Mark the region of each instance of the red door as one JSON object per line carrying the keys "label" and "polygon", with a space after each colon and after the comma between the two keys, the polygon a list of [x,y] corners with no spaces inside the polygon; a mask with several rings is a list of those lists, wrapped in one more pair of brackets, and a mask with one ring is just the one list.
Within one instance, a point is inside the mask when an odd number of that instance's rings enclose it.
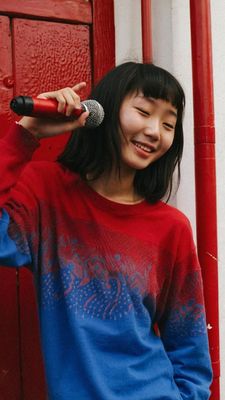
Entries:
{"label": "red door", "polygon": [[[114,65],[114,45],[113,0],[94,0],[93,2],[84,0],[76,0],[72,2],[68,0],[42,0],[38,1],[30,0],[10,1],[0,0],[0,94],[1,98],[0,107],[0,135],[3,135],[15,116],[9,109],[9,102],[14,95],[36,95],[43,91],[53,90],[85,80],[88,86],[82,94],[82,99],[87,96],[93,82],[97,81],[105,72]],[[40,347],[35,299],[32,281],[32,276],[25,268],[19,271],[8,268],[0,268],[0,400],[46,400],[46,393],[44,375]],[[41,147],[35,155],[35,159],[55,159],[67,140],[67,134],[55,139],[47,139],[42,142]]]}

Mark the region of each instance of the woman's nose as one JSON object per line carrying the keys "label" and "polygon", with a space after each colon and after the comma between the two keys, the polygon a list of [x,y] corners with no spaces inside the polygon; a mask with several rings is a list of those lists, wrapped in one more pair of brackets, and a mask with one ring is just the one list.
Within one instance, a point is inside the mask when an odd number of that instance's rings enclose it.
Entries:
{"label": "woman's nose", "polygon": [[153,141],[159,140],[160,136],[160,124],[158,120],[156,119],[152,119],[151,121],[149,120],[146,125],[144,132],[145,135],[151,137]]}

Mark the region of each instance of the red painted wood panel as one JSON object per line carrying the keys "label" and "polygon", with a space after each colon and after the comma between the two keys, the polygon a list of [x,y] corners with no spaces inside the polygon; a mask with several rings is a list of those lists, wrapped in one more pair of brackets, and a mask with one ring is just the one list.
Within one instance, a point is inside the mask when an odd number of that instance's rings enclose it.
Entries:
{"label": "red painted wood panel", "polygon": [[13,77],[12,54],[11,35],[10,26],[10,22],[9,18],[4,16],[0,16],[0,100],[0,125],[1,123],[0,138],[8,128],[12,120],[13,115],[9,108],[9,102],[13,95]]}
{"label": "red painted wood panel", "polygon": [[75,22],[85,23],[90,24],[92,23],[92,19],[91,2],[87,0],[37,0],[9,0],[11,1],[4,0],[0,0],[0,12],[1,14],[5,13],[11,16],[27,16],[38,17],[46,19],[55,20],[65,20]]}
{"label": "red painted wood panel", "polygon": [[39,327],[37,313],[36,295],[35,295],[33,283],[33,274],[28,270],[24,268],[19,271],[19,289],[20,311],[20,315],[21,357],[22,394],[21,400],[46,400],[46,394],[47,390],[46,387],[44,369],[40,342]]}
{"label": "red painted wood panel", "polygon": [[93,0],[93,71],[94,83],[97,83],[106,72],[115,66],[115,38],[114,15],[114,0]]}
{"label": "red painted wood panel", "polygon": [[[20,382],[20,364],[19,323],[18,307],[17,290],[17,273],[15,269],[0,267],[0,400],[20,400],[21,387]],[[0,16],[0,36],[1,40],[0,53],[0,95],[1,99],[0,106],[0,124],[1,128],[0,135],[2,136],[10,124],[11,114],[8,107],[9,100],[11,99],[13,92],[11,85],[12,69],[12,60],[11,39],[9,18]]]}
{"label": "red painted wood panel", "polygon": [[[91,87],[91,63],[90,40],[89,25],[73,25],[61,23],[18,19],[13,19],[13,44],[15,83],[15,94],[34,96],[49,90],[55,90],[64,87],[73,85],[81,80],[87,82],[87,86],[81,97],[86,97]],[[41,143],[41,148],[35,153],[35,159],[55,159],[67,140],[67,136],[63,135],[56,138],[45,139]]]}
{"label": "red painted wood panel", "polygon": [[15,269],[0,267],[0,283],[1,287],[0,294],[0,400],[20,400],[21,389],[22,391],[20,372],[20,344],[19,319],[18,312],[17,289],[17,277]]}

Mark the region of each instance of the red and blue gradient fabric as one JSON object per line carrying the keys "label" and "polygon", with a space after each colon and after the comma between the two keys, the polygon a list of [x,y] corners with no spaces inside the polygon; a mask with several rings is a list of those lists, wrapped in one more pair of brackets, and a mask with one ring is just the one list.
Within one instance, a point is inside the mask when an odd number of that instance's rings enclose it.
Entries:
{"label": "red and blue gradient fabric", "polygon": [[26,266],[32,270],[37,294],[44,359],[50,400],[151,400],[208,400],[212,375],[207,336],[201,274],[189,222],[183,214],[174,208],[161,202],[151,205],[144,201],[134,205],[119,204],[104,198],[90,188],[79,177],[56,162],[28,162],[38,144],[31,134],[16,124],[1,142],[1,153],[0,168],[3,173],[0,184],[2,211],[0,223],[0,264],[11,266]]}

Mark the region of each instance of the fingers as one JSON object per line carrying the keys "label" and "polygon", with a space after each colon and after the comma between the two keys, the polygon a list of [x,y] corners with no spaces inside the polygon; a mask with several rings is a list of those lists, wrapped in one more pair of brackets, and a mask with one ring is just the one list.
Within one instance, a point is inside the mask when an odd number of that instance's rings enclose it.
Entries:
{"label": "fingers", "polygon": [[64,109],[65,110],[65,114],[66,116],[70,116],[75,108],[81,108],[80,99],[80,97],[74,92],[72,88],[67,88],[62,94],[64,97],[65,102],[63,110],[62,108],[63,107],[62,103],[59,102],[58,110],[59,112],[63,112]]}
{"label": "fingers", "polygon": [[58,107],[57,109],[59,113],[62,113],[67,116],[70,116],[75,108],[79,109],[81,106],[80,98],[78,94],[75,92],[80,90],[86,86],[86,82],[81,82],[72,87],[73,88],[68,87],[55,91],[50,92],[46,92],[39,95],[38,98],[42,98],[49,99],[47,98],[56,99],[58,102]]}
{"label": "fingers", "polygon": [[76,92],[77,91],[81,90],[82,89],[86,86],[86,82],[81,82],[72,87],[72,90]]}

